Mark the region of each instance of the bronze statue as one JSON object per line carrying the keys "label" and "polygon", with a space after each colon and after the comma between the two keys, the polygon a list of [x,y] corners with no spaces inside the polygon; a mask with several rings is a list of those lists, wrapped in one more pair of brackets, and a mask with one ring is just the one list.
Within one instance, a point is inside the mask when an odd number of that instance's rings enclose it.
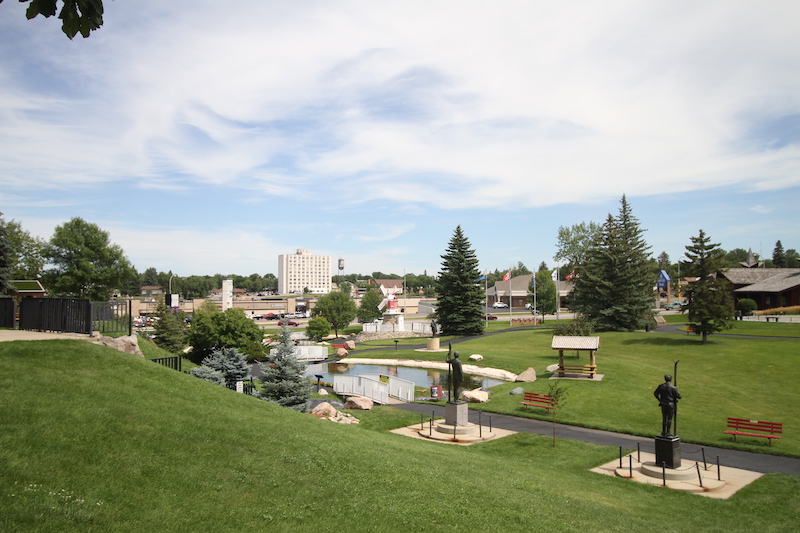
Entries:
{"label": "bronze statue", "polygon": [[463,376],[462,365],[459,359],[459,351],[452,352],[452,345],[449,345],[448,357],[447,357],[446,361],[449,365],[450,371],[450,381],[452,389],[450,397],[450,401],[456,401],[460,398]]}
{"label": "bronze statue", "polygon": [[662,431],[660,436],[668,436],[672,435],[671,429],[672,421],[677,409],[677,403],[681,396],[677,388],[671,383],[672,379],[672,375],[666,374],[664,377],[665,382],[658,386],[654,392],[654,396],[658,399],[662,410]]}

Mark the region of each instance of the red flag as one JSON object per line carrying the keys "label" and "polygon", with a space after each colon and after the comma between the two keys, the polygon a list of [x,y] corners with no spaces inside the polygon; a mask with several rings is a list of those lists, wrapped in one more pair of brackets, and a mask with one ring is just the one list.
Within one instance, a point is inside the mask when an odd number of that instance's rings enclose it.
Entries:
{"label": "red flag", "polygon": [[504,274],[503,279],[504,282],[506,282],[510,280],[510,271],[508,271],[508,272]]}

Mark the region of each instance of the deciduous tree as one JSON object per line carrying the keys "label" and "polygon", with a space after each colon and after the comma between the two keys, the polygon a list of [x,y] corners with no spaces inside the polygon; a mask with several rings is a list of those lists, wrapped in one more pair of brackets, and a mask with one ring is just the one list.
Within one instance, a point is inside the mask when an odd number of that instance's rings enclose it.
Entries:
{"label": "deciduous tree", "polygon": [[333,328],[336,336],[338,337],[339,331],[343,329],[351,323],[357,317],[357,309],[352,299],[346,294],[339,292],[331,292],[319,298],[317,304],[312,311],[312,316],[324,316]]}
{"label": "deciduous tree", "polygon": [[477,257],[468,240],[464,235],[460,226],[458,225],[442,259],[442,266],[437,284],[438,304],[435,314],[443,335],[481,335],[484,331],[483,308],[481,302],[484,296],[482,284],[478,280],[480,276]]}
{"label": "deciduous tree", "polygon": [[[58,18],[62,20],[62,32],[71,39],[79,32],[85,39],[91,32],[100,28],[103,23],[103,0],[62,0],[63,5],[58,13]],[[56,16],[58,0],[18,0],[22,2],[31,1],[26,11],[26,17],[31,20],[40,14],[46,17]]]}
{"label": "deciduous tree", "polygon": [[242,308],[231,308],[222,313],[212,302],[206,302],[193,314],[192,323],[187,335],[187,342],[193,347],[189,358],[194,362],[199,363],[216,349],[227,348],[235,348],[243,353],[252,360],[261,359],[264,355],[263,332],[252,320],[247,318],[245,312]]}
{"label": "deciduous tree", "polygon": [[359,322],[364,323],[371,322],[382,317],[382,311],[379,306],[383,299],[380,293],[374,290],[368,290],[365,294],[361,301],[357,314]]}
{"label": "deciduous tree", "polygon": [[135,271],[119,246],[110,242],[108,233],[92,223],[88,223],[81,218],[75,217],[66,223],[55,228],[54,233],[44,251],[45,259],[54,267],[45,272],[43,279],[47,288],[51,294],[91,299],[95,301],[108,300],[114,290],[122,287],[129,278],[136,275]]}
{"label": "deciduous tree", "polygon": [[155,316],[159,319],[155,322],[154,331],[156,336],[154,340],[155,344],[168,351],[176,354],[181,352],[186,346],[186,341],[184,313],[180,311],[174,312],[163,303],[159,303],[156,309]]}

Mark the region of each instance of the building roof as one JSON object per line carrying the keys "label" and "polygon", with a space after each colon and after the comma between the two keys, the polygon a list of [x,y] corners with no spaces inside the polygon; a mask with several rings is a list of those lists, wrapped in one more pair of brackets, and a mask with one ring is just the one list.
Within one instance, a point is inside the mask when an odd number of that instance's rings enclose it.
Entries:
{"label": "building roof", "polygon": [[800,272],[800,269],[790,268],[729,268],[721,274],[735,285],[750,285],[762,282],[772,277],[791,272]]}
{"label": "building roof", "polygon": [[9,280],[9,282],[13,288],[13,294],[44,294],[46,291],[38,280]]}
{"label": "building roof", "polygon": [[596,336],[553,336],[552,341],[551,348],[561,350],[598,350],[600,346],[600,337]]}
{"label": "building roof", "polygon": [[498,281],[491,287],[486,290],[487,294],[502,295],[508,295],[510,285],[512,294],[527,294],[531,284],[532,274],[524,274],[516,276],[508,281]]}
{"label": "building roof", "polygon": [[[778,293],[789,290],[800,285],[800,269],[760,269],[762,270],[773,271],[777,270],[781,272],[762,280],[746,286],[738,288],[733,292],[755,292]],[[746,269],[750,271],[755,269]]]}

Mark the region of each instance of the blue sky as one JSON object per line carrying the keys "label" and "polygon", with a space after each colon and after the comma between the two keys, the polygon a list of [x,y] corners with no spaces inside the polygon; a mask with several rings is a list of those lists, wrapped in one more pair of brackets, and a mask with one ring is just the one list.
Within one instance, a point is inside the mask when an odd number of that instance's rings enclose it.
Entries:
{"label": "blue sky", "polygon": [[180,275],[277,273],[277,256],[301,249],[345,259],[345,272],[436,273],[455,227],[461,225],[485,270],[504,269],[521,261],[533,270],[542,260],[553,266],[558,228],[586,221],[603,222],[625,193],[655,255],[665,250],[675,261],[701,228],[725,249],[750,248],[769,257],[776,241],[800,250],[800,4],[782,1],[634,2],[457,1],[343,2],[241,0],[235,4],[192,0],[105,1],[105,25],[86,39],[67,40],[56,19],[24,19],[25,3],[0,3],[0,211],[33,233],[49,239],[54,227],[77,215],[109,232],[140,272],[151,266]]}

